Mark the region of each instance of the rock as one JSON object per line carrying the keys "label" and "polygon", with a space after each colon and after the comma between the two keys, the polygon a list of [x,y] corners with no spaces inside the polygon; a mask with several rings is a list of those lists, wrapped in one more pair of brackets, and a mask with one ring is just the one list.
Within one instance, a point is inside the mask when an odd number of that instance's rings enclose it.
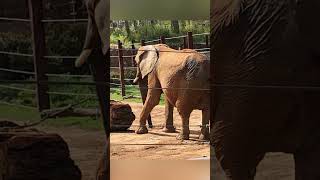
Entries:
{"label": "rock", "polygon": [[[71,159],[67,143],[57,134],[50,134],[28,129],[16,129],[12,128],[20,125],[6,121],[0,121],[0,180],[33,180],[37,179],[56,180],[81,180],[81,170],[75,165],[73,160]],[[8,129],[3,129],[5,127]]]}
{"label": "rock", "polygon": [[130,105],[114,101],[111,101],[110,104],[110,127],[111,131],[124,131],[130,128],[130,127],[135,119],[135,116],[131,109]]}

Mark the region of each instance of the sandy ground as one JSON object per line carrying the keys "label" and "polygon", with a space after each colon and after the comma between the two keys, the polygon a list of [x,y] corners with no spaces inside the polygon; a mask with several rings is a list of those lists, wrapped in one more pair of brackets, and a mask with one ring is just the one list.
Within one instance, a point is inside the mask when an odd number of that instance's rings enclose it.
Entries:
{"label": "sandy ground", "polygon": [[[208,142],[202,142],[198,140],[199,132],[200,134],[201,115],[201,111],[195,111],[191,114],[190,123],[190,129],[191,131],[190,140],[182,142],[176,139],[176,137],[181,129],[181,120],[176,110],[174,112],[174,123],[177,129],[177,133],[163,133],[161,127],[163,124],[165,119],[164,114],[164,106],[158,106],[154,108],[151,114],[154,128],[150,129],[148,134],[138,135],[133,132],[137,128],[138,122],[138,118],[142,109],[142,105],[139,103],[130,103],[133,111],[136,116],[136,119],[128,132],[116,133],[111,133],[111,159],[140,160],[166,160],[171,159],[180,160],[205,156],[209,157],[210,153],[210,148]],[[139,145],[133,145],[135,144],[141,144]],[[146,145],[140,145],[142,144],[148,144]]]}
{"label": "sandy ground", "polygon": [[[149,134],[141,135],[137,135],[132,131],[111,134],[111,160],[180,160],[192,158],[196,158],[210,155],[210,148],[208,144],[197,140],[199,134],[201,118],[201,111],[193,111],[190,122],[191,126],[191,139],[183,142],[176,140],[177,133],[162,133],[159,127],[150,130]],[[91,131],[80,129],[76,127],[57,128],[51,127],[38,127],[38,129],[60,134],[68,143],[72,158],[82,171],[83,176],[83,180],[94,180],[96,170],[98,161],[101,157],[104,144],[104,135],[102,131]],[[293,156],[281,153],[272,153],[267,155],[263,161],[259,165],[256,179],[261,180],[294,180],[294,171]],[[153,123],[160,126],[164,121],[164,107],[158,106],[152,111]],[[211,170],[212,180],[225,180],[224,176],[215,159],[212,157]],[[130,103],[135,114],[138,118],[141,110],[141,105],[137,103]],[[181,125],[181,121],[176,111],[174,113],[174,121],[179,132],[179,125]],[[137,122],[135,121],[131,130],[136,129]],[[131,145],[133,144],[149,144],[147,145]],[[173,144],[171,145],[158,145],[160,144]]]}
{"label": "sandy ground", "polygon": [[88,131],[74,127],[60,128],[45,127],[41,127],[40,130],[44,130],[50,133],[58,133],[68,144],[71,155],[71,157],[75,162],[75,163],[80,169],[82,173],[82,180],[95,180],[95,175],[99,159],[101,158],[103,152],[104,142],[104,131]]}

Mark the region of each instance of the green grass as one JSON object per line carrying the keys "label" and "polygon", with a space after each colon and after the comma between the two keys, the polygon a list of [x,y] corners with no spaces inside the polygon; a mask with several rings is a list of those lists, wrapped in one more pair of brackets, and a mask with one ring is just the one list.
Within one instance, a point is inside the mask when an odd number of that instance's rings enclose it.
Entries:
{"label": "green grass", "polygon": [[[140,92],[137,86],[135,86],[128,85],[125,90],[126,92],[126,97],[128,97],[124,99],[121,94],[121,92],[120,88],[111,88],[110,91],[110,98],[111,100],[120,101],[124,100],[129,102],[142,103],[141,96]],[[162,105],[164,105],[164,99],[162,94],[159,104]]]}
{"label": "green grass", "polygon": [[[98,120],[94,118],[86,117],[67,117],[63,118],[49,119],[41,124],[42,126],[61,127],[66,127],[75,126],[83,129],[96,130],[102,130],[103,128],[101,120],[99,118]],[[0,105],[0,119],[3,120],[12,120],[16,121],[22,125],[25,123],[30,123],[35,122],[40,120],[40,118],[39,113],[35,110],[26,109],[12,106],[4,105]]]}
{"label": "green grass", "polygon": [[[98,119],[90,117],[65,117],[61,118],[49,119],[42,123],[41,126],[60,127],[68,127],[73,126],[78,127],[83,129],[94,130],[103,130],[102,122],[101,122],[100,118]],[[21,125],[36,122],[40,120],[40,113],[36,110],[22,108],[13,106],[5,105],[0,104],[0,120],[10,120],[17,121]],[[132,86],[128,85],[126,88],[126,96],[129,98],[122,99],[120,88],[110,88],[110,94],[111,100],[131,102],[142,103],[140,92],[137,86]],[[163,96],[160,100],[160,105],[164,105]],[[92,104],[96,104],[96,100],[89,103]],[[60,100],[68,105],[70,102],[65,102]],[[72,102],[74,100],[69,100]],[[95,106],[90,106],[93,107]]]}

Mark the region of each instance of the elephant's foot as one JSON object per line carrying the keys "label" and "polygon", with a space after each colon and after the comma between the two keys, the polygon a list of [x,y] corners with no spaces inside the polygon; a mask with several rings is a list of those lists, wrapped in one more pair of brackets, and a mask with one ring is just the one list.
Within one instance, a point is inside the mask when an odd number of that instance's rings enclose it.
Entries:
{"label": "elephant's foot", "polygon": [[210,137],[209,133],[202,134],[202,132],[199,137],[199,140],[209,141],[210,139]]}
{"label": "elephant's foot", "polygon": [[189,140],[189,133],[184,133],[186,134],[180,133],[179,133],[176,138],[178,139],[176,140]]}
{"label": "elephant's foot", "polygon": [[176,128],[174,126],[170,125],[171,126],[165,126],[162,130],[162,132],[169,133],[175,133],[176,132]]}
{"label": "elephant's foot", "polygon": [[152,124],[148,124],[148,126],[149,128],[153,128],[153,125]]}
{"label": "elephant's foot", "polygon": [[144,134],[148,133],[148,130],[146,126],[141,126],[136,130],[136,134]]}
{"label": "elephant's foot", "polygon": [[200,133],[199,139],[202,140],[209,141],[210,139],[210,135],[209,130],[210,129],[206,128],[201,130],[201,135]]}

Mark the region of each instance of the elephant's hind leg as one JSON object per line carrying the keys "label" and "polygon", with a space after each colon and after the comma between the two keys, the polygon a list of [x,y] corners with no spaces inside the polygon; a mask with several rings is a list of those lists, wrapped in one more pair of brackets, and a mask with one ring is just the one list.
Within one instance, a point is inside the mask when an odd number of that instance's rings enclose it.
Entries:
{"label": "elephant's hind leg", "polygon": [[148,133],[148,130],[146,126],[146,122],[153,108],[159,103],[161,94],[162,92],[160,88],[160,84],[155,82],[156,83],[155,86],[150,86],[150,81],[149,83],[149,87],[154,87],[154,89],[149,89],[148,92],[146,100],[141,113],[140,116],[140,122],[139,127],[136,132],[138,134],[143,134]]}
{"label": "elephant's hind leg", "polygon": [[177,138],[179,140],[188,140],[189,138],[190,131],[189,128],[189,121],[190,115],[192,111],[193,110],[189,108],[185,108],[188,106],[184,105],[182,106],[177,106],[178,111],[180,116],[182,120],[182,124],[181,131],[178,135]]}
{"label": "elephant's hind leg", "polygon": [[202,111],[202,122],[201,133],[199,137],[200,140],[210,140],[209,127],[210,114],[210,110],[209,109],[205,109],[203,110]]}
{"label": "elephant's hind leg", "polygon": [[168,133],[172,133],[176,132],[176,130],[173,124],[173,112],[174,106],[169,102],[167,98],[165,98],[165,119],[166,117],[165,125],[162,131]]}

